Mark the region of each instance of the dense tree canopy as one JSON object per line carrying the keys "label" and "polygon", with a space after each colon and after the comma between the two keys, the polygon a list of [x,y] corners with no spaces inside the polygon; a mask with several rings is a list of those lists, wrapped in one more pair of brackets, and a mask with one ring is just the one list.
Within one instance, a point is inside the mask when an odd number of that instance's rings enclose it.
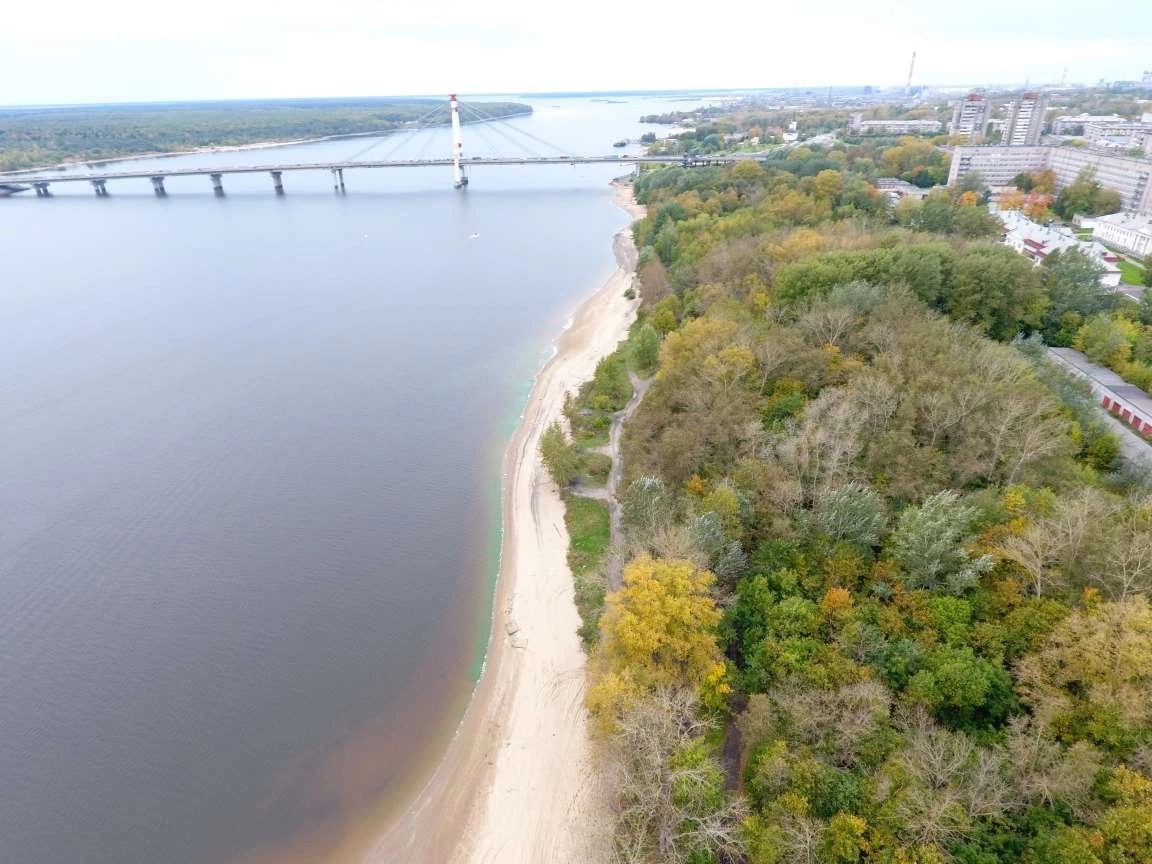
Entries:
{"label": "dense tree canopy", "polygon": [[[1040,333],[1117,362],[1152,360],[1140,322],[1094,290],[1095,267],[1075,254],[1053,256],[1043,268],[962,228],[963,192],[930,196],[917,223],[845,193],[862,174],[816,150],[752,169],[660,169],[636,181],[650,215],[636,227],[642,253],[643,319],[660,341],[653,384],[625,430],[624,555],[640,556],[605,616],[604,647],[592,660],[591,706],[617,723],[612,742],[668,714],[667,688],[703,696],[666,740],[647,762],[617,755],[626,777],[668,778],[692,765],[693,792],[678,799],[630,790],[617,838],[633,838],[637,861],[886,864],[1131,864],[1152,860],[1152,618],[1152,505],[1137,473],[1116,474],[1116,445],[1079,386],[1044,361]],[[718,763],[720,758],[736,794],[719,792]],[[637,809],[662,818],[637,830]],[[723,738],[694,724],[720,723]],[[686,654],[668,651],[672,633]],[[717,700],[716,680],[733,690]]]}

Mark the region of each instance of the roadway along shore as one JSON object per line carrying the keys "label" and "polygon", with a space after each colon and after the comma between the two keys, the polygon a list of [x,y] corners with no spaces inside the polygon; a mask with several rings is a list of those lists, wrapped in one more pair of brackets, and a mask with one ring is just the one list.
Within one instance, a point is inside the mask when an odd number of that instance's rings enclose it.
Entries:
{"label": "roadway along shore", "polygon": [[[462,722],[435,774],[416,801],[374,845],[363,864],[521,864],[585,864],[608,859],[606,805],[592,764],[583,703],[586,659],[576,633],[579,621],[573,600],[573,583],[566,559],[568,544],[563,504],[540,461],[537,447],[542,430],[561,415],[565,395],[593,376],[596,364],[625,338],[639,303],[622,296],[632,284],[636,256],[629,227],[616,234],[617,271],[594,296],[582,305],[558,344],[558,352],[540,373],[504,459],[502,560],[485,671]],[[616,203],[636,218],[643,215],[627,184],[616,185]]]}

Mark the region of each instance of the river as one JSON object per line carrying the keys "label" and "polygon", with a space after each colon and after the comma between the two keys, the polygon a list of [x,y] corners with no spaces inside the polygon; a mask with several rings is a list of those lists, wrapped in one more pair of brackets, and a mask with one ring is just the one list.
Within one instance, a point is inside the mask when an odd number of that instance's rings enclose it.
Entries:
{"label": "river", "polygon": [[[346,195],[334,195],[328,174],[285,174],[286,196],[276,197],[267,174],[225,177],[226,197],[214,198],[207,177],[170,179],[167,198],[155,198],[147,181],[113,181],[104,200],[86,184],[55,184],[53,198],[0,198],[0,714],[0,861],[42,864],[157,862],[176,864],[254,860],[264,850],[341,839],[341,827],[402,799],[434,760],[464,709],[485,643],[498,537],[498,476],[501,451],[550,344],[575,306],[614,270],[610,236],[628,220],[612,203],[608,183],[621,166],[478,167],[466,192],[454,191],[447,168],[348,171]],[[610,153],[615,139],[640,137],[639,116],[692,105],[669,97],[512,99],[533,103],[535,113],[500,127],[464,126],[466,155],[553,155],[541,140],[580,154]],[[166,167],[348,158],[375,142],[357,139],[241,153],[205,154],[148,162]],[[429,158],[450,153],[447,130],[386,137],[362,158]]]}

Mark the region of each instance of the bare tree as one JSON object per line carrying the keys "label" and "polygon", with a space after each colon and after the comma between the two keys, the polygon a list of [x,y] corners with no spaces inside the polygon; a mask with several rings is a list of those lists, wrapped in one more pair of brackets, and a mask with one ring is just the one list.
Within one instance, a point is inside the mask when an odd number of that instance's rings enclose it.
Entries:
{"label": "bare tree", "polygon": [[1008,787],[1000,771],[1001,757],[993,751],[977,747],[966,735],[939,727],[923,710],[915,710],[903,718],[906,734],[906,747],[894,758],[895,778],[879,786],[890,798],[894,813],[903,826],[902,833],[912,842],[944,848],[963,837],[970,829],[973,819],[1001,815],[1009,806]]}
{"label": "bare tree", "polygon": [[683,864],[702,852],[736,857],[744,852],[739,828],[746,813],[742,799],[729,797],[723,790],[723,771],[709,754],[702,740],[712,725],[697,712],[697,696],[689,691],[662,688],[627,711],[609,745],[610,781],[616,808],[616,847],[618,860],[630,864],[655,861]]}
{"label": "bare tree", "polygon": [[1148,593],[1152,588],[1152,501],[1145,499],[1130,502],[1121,512],[1110,520],[1110,535],[1106,544],[1105,567],[1088,578],[1101,585],[1114,600],[1122,600],[1131,595]]}
{"label": "bare tree", "polygon": [[841,341],[856,323],[859,317],[855,311],[844,306],[834,305],[824,302],[813,303],[797,322],[797,327],[803,332],[818,346],[833,345],[841,348]]}
{"label": "bare tree", "polygon": [[1066,748],[1042,734],[1042,730],[1027,717],[1017,717],[1010,722],[1005,749],[1007,773],[1014,791],[1013,807],[1017,809],[1031,805],[1051,806],[1059,802],[1066,803],[1080,819],[1090,818],[1094,779],[1102,763],[1101,753],[1085,742],[1077,742]]}

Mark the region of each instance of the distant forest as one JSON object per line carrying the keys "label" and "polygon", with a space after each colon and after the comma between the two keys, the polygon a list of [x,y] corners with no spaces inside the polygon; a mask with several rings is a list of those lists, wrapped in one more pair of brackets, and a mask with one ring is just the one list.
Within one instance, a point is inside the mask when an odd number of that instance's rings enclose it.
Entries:
{"label": "distant forest", "polygon": [[[262,142],[354,135],[393,130],[426,118],[448,122],[447,102],[440,99],[390,99],[246,101],[65,106],[0,109],[0,171],[54,165],[68,161],[97,161],[137,154],[194,150],[201,147],[230,146]],[[495,118],[531,113],[531,107],[519,102],[470,103],[471,107]]]}

